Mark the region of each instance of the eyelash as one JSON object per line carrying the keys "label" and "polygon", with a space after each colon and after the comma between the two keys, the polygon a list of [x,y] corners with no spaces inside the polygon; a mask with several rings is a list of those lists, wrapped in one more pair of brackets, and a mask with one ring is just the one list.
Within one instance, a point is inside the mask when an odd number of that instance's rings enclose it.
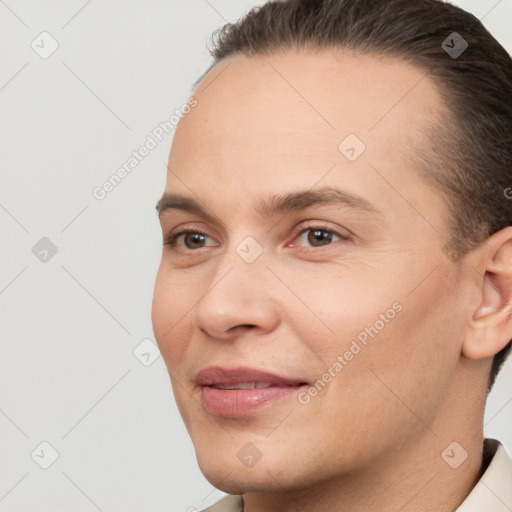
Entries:
{"label": "eyelash", "polygon": [[[310,247],[308,248],[318,250],[331,245],[337,241],[347,240],[348,237],[337,232],[324,225],[319,225],[315,224],[313,225],[301,226],[295,230],[293,234],[294,240],[307,231],[324,231],[335,235],[341,239],[330,243],[325,246],[315,247]],[[186,229],[175,233],[171,233],[164,241],[164,244],[174,248],[176,245],[177,238],[182,235],[191,234],[197,234],[209,237],[207,234],[197,230]],[[194,252],[194,249],[189,249],[185,248],[185,250]]]}

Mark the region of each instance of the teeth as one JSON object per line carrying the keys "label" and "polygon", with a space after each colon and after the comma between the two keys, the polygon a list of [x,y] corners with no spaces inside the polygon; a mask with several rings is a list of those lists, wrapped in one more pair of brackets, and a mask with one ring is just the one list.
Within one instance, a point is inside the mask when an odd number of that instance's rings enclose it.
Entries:
{"label": "teeth", "polygon": [[220,389],[230,390],[237,389],[261,389],[270,387],[273,385],[270,383],[262,383],[248,382],[246,383],[241,383],[230,385],[214,385],[213,387]]}
{"label": "teeth", "polygon": [[233,386],[233,389],[254,389],[255,387],[255,383],[253,382],[249,383],[240,383],[236,385]]}

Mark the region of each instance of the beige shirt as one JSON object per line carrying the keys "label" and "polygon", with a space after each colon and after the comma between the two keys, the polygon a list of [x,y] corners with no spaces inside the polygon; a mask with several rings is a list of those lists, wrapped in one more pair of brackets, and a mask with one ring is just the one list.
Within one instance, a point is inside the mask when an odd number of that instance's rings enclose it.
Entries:
{"label": "beige shirt", "polygon": [[[499,441],[492,439],[484,439],[484,465],[488,465],[484,473],[471,492],[455,512],[512,512],[512,460]],[[204,512],[243,512],[243,500],[241,496],[230,495],[223,498],[213,505],[202,511]]]}

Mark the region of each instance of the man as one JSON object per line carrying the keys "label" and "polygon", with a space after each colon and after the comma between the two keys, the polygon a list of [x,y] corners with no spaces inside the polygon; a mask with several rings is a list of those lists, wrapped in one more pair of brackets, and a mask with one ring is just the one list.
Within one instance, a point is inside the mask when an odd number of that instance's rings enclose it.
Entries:
{"label": "man", "polygon": [[165,193],[157,205],[165,243],[154,292],[152,317],[155,335],[170,374],[178,407],[194,444],[200,469],[213,485],[231,495],[207,510],[256,512],[331,511],[499,512],[512,510],[512,463],[501,443],[483,438],[483,413],[488,392],[509,349],[512,336],[512,205],[508,198],[512,179],[512,60],[474,16],[439,0],[291,0],[267,3],[218,33],[213,54],[216,60],[193,92],[198,105],[180,121],[171,149]]}

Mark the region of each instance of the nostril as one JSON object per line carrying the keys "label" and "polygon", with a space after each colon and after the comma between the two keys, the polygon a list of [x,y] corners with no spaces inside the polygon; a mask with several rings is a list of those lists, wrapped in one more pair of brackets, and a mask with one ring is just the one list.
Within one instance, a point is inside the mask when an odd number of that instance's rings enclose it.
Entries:
{"label": "nostril", "polygon": [[242,329],[252,329],[257,327],[256,325],[252,324],[239,324],[229,329],[229,331],[236,331]]}

